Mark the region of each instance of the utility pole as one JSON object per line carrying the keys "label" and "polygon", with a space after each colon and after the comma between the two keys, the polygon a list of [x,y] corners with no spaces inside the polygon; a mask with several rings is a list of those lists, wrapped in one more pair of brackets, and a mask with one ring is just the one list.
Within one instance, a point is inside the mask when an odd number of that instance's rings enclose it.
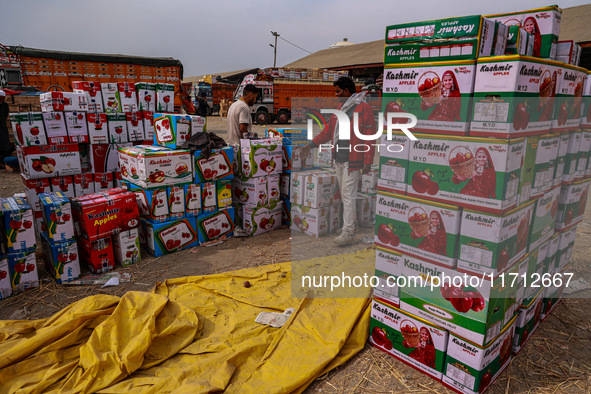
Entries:
{"label": "utility pole", "polygon": [[281,35],[276,32],[271,31],[272,35],[275,37],[274,52],[274,63],[273,67],[276,67],[276,62],[277,44],[277,38]]}

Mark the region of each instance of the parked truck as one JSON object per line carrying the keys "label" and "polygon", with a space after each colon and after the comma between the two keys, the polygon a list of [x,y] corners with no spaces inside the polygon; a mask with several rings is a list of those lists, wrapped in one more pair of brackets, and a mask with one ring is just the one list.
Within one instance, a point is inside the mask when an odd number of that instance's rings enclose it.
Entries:
{"label": "parked truck", "polygon": [[[0,69],[6,69],[2,74],[10,75],[5,85],[0,75],[0,85],[7,86],[18,81],[22,85],[36,88],[44,92],[52,87],[60,87],[67,91],[72,91],[72,81],[97,81],[101,83],[114,82],[138,82],[167,83],[175,85],[175,110],[181,110],[180,84],[183,76],[183,66],[180,61],[172,58],[157,58],[119,55],[65,52],[28,48],[20,46],[0,46]],[[18,74],[22,75],[22,80],[18,80]]]}
{"label": "parked truck", "polygon": [[194,94],[194,100],[196,101],[197,97],[204,93],[206,94],[207,101],[209,106],[208,115],[219,112],[222,100],[226,100],[227,102],[231,102],[235,91],[239,84],[234,84],[219,82],[210,83],[204,82],[198,82],[193,84]]}

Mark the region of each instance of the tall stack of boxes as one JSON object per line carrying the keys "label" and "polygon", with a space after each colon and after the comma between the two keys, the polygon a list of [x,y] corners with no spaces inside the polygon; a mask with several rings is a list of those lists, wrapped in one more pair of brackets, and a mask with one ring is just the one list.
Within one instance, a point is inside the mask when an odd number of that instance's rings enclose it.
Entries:
{"label": "tall stack of boxes", "polygon": [[283,208],[281,197],[281,190],[282,172],[285,165],[282,139],[277,137],[258,139],[240,139],[240,146],[234,146],[233,150],[236,175],[231,183],[233,203],[235,208],[237,224],[246,232],[251,235],[256,235],[279,228],[282,222]]}
{"label": "tall stack of boxes", "polygon": [[[507,22],[504,16],[464,17],[387,27],[384,80],[384,113],[410,112],[418,117],[416,142],[398,134],[384,135],[381,142],[376,225],[376,274],[383,283],[390,278],[426,278],[426,286],[378,287],[374,294],[370,341],[380,349],[426,373],[458,392],[481,393],[494,381],[559,299],[562,289],[549,286],[543,289],[530,284],[538,277],[560,275],[568,268],[577,225],[582,219],[588,194],[590,137],[585,121],[589,103],[587,70],[543,58],[503,54],[522,53],[496,44],[508,38],[497,22]],[[527,31],[530,16],[545,15],[538,24],[541,40],[534,37],[534,52],[547,59],[555,56],[560,11],[556,6],[513,14]],[[423,39],[453,39],[447,44]],[[448,62],[439,62],[451,53],[458,55]],[[444,276],[456,284],[438,283]],[[493,29],[497,32],[489,39],[485,32]],[[517,283],[509,284],[516,275]]]}

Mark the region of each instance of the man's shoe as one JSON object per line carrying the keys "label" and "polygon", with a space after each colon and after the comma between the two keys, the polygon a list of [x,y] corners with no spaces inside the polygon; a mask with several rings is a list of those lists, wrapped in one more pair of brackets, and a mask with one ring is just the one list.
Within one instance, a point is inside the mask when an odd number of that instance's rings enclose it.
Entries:
{"label": "man's shoe", "polygon": [[337,245],[343,246],[346,245],[353,243],[355,239],[355,234],[353,233],[347,232],[343,232],[332,241]]}

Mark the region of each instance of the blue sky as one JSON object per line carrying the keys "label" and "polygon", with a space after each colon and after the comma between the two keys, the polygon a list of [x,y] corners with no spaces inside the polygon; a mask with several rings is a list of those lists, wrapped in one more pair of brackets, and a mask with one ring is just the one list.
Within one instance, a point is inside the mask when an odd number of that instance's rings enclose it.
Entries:
{"label": "blue sky", "polygon": [[[535,0],[499,0],[493,1],[461,0],[437,1],[433,0],[395,1],[378,0],[365,2],[348,0],[289,1],[275,0],[232,1],[148,0],[99,0],[93,1],[75,0],[0,0],[0,44],[65,51],[162,57],[174,57],[184,64],[184,77],[273,65],[273,30],[281,35],[277,47],[277,65],[282,66],[309,54],[287,42],[283,38],[311,52],[324,49],[346,37],[352,42],[359,43],[377,40],[383,37],[386,25],[463,15],[503,13],[547,6],[550,2]],[[557,4],[563,8],[585,4],[590,1],[571,0]]]}

